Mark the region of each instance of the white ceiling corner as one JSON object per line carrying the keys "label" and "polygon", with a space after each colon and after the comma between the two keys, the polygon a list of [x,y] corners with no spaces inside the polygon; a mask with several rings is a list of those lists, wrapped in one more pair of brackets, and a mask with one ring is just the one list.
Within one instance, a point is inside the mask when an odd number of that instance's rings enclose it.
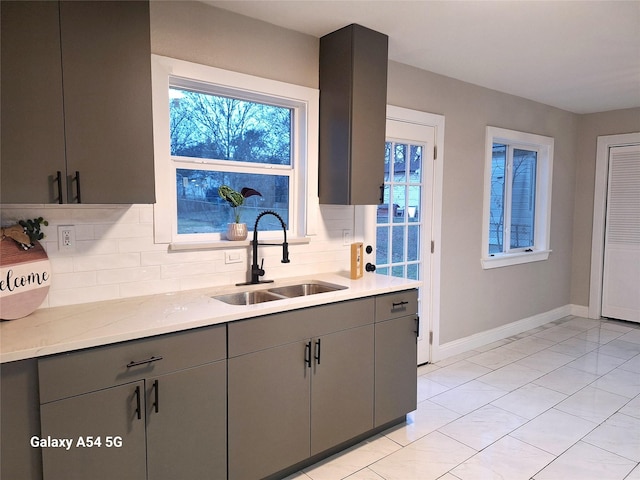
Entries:
{"label": "white ceiling corner", "polygon": [[640,0],[616,1],[562,1],[428,0],[206,0],[208,4],[299,32],[319,37],[351,23],[357,23],[389,35],[389,55],[392,60],[467,82],[529,99],[576,113],[592,113],[640,106]]}

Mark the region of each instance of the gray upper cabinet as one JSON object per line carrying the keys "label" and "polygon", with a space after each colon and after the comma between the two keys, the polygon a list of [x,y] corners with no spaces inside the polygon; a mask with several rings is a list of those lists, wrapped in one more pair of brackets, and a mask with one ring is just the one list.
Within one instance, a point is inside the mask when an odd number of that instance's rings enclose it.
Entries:
{"label": "gray upper cabinet", "polygon": [[62,66],[60,60],[59,10],[57,2],[17,2],[1,1],[0,6],[1,28],[1,79],[0,100],[1,104],[0,137],[1,203],[49,203],[59,200],[55,172],[65,170],[64,120],[62,90]]}
{"label": "gray upper cabinet", "polygon": [[387,84],[388,36],[354,24],[322,37],[320,41],[320,76],[319,198],[321,204],[364,205],[380,203],[380,187],[384,178],[384,158]]}
{"label": "gray upper cabinet", "polygon": [[77,2],[2,2],[2,186],[1,203],[153,203],[155,199],[154,182],[151,93],[149,4],[145,1]]}

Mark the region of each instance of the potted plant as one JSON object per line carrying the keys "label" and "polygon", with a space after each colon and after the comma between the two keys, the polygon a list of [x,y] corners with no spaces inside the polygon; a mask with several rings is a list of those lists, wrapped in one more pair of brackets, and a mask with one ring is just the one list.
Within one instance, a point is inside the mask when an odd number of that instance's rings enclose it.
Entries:
{"label": "potted plant", "polygon": [[226,185],[223,185],[218,188],[218,194],[223,200],[227,201],[234,211],[234,215],[235,223],[228,223],[227,236],[228,240],[246,240],[248,232],[246,224],[240,222],[240,216],[239,209],[244,203],[246,198],[253,196],[262,196],[260,192],[248,187],[245,187],[239,192]]}

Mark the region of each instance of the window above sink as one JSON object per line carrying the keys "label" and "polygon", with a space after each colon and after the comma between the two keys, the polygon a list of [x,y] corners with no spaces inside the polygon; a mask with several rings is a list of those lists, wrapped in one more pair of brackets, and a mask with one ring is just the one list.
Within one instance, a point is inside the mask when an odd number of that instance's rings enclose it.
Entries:
{"label": "window above sink", "polygon": [[[317,214],[317,148],[318,90],[284,83],[160,56],[152,55],[153,98],[157,204],[154,213],[156,242],[184,245],[224,241],[227,223],[233,222],[232,209],[217,194],[218,186],[228,185],[236,191],[249,186],[262,194],[249,198],[240,209],[241,221],[252,228],[258,214],[266,209],[278,211],[285,219],[291,240],[313,233]],[[278,237],[280,226],[260,223],[263,238]]]}

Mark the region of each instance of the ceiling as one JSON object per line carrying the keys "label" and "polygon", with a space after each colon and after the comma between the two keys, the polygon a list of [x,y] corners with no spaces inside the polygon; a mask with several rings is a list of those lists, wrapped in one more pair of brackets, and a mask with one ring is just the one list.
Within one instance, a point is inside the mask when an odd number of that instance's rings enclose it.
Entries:
{"label": "ceiling", "polygon": [[640,106],[640,1],[551,1],[508,1],[480,0],[471,1],[397,0],[207,0],[205,3],[296,31],[319,37],[352,23],[356,23],[389,35],[389,59],[467,82],[529,99],[576,113],[592,113]]}

